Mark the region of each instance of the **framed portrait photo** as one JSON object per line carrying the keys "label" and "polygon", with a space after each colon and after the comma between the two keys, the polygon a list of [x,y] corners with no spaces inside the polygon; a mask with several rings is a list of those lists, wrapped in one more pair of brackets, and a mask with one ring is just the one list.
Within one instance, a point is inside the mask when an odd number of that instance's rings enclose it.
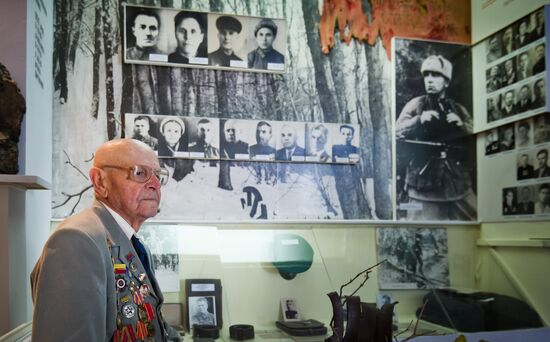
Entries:
{"label": "framed portrait photo", "polygon": [[283,319],[286,322],[293,321],[297,321],[301,320],[301,317],[300,313],[297,300],[294,298],[289,297],[285,297],[280,299],[281,308]]}
{"label": "framed portrait photo", "polygon": [[205,325],[222,327],[222,311],[221,288],[221,281],[218,279],[186,279],[186,306],[188,330],[190,330],[195,326],[199,325],[200,326]]}

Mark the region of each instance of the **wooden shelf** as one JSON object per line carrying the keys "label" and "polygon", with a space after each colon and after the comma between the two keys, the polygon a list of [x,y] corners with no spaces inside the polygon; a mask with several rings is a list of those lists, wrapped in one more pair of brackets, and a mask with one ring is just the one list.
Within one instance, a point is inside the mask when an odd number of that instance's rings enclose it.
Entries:
{"label": "wooden shelf", "polygon": [[0,174],[0,187],[6,186],[9,187],[14,187],[29,190],[49,190],[51,185],[50,183],[41,178],[37,176],[16,175],[4,174]]}

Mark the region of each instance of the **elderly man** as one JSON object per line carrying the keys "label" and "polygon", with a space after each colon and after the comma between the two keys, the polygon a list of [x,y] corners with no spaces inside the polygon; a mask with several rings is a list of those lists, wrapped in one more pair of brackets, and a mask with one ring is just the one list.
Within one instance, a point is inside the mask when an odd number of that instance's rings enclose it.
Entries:
{"label": "elderly man", "polygon": [[234,17],[230,16],[220,16],[216,21],[216,27],[218,31],[219,47],[217,50],[208,55],[210,65],[219,66],[224,66],[228,67],[231,66],[231,61],[242,61],[242,59],[235,54],[235,48],[240,36],[242,25],[240,21]]}
{"label": "elderly man", "polygon": [[280,130],[280,135],[282,148],[277,150],[275,155],[275,159],[281,161],[304,160],[305,153],[305,149],[297,144],[297,132],[294,126],[284,124]]}
{"label": "elderly man", "polygon": [[236,120],[232,119],[228,119],[224,124],[223,129],[223,140],[221,146],[221,157],[227,159],[248,159],[248,150],[249,144],[238,139],[237,135]]}
{"label": "elderly man", "polygon": [[150,54],[157,54],[161,53],[157,47],[160,24],[159,15],[154,10],[147,8],[138,8],[132,19],[131,32],[135,39],[135,46],[131,47],[126,50],[126,58],[134,60],[150,60]]}
{"label": "elderly man", "polygon": [[92,207],[74,216],[67,218],[49,238],[31,275],[32,298],[35,303],[32,341],[121,341],[131,337],[135,341],[181,341],[176,332],[167,325],[161,314],[163,297],[151,266],[151,256],[136,235],[144,221],[157,214],[161,195],[161,187],[167,176],[166,170],[160,168],[158,160],[153,150],[144,143],[131,139],[121,139],[107,142],[97,149],[92,167],[89,172],[95,195],[95,200]]}
{"label": "elderly man", "polygon": [[472,134],[473,127],[472,117],[464,106],[447,97],[447,89],[452,79],[452,64],[441,55],[431,55],[423,61],[420,71],[423,76],[426,94],[413,98],[403,108],[396,122],[396,137],[401,146],[411,150],[411,156],[406,167],[405,188],[412,208],[417,210],[408,210],[407,218],[430,220],[474,220],[476,211],[476,199],[471,186],[470,171],[465,163],[466,156],[463,150],[466,136]]}
{"label": "elderly man", "polygon": [[248,53],[248,67],[256,69],[268,69],[270,64],[284,64],[284,55],[273,48],[274,39],[276,39],[278,28],[274,21],[268,18],[262,18],[254,28],[254,35],[257,44],[257,48]]}
{"label": "elderly man", "polygon": [[158,147],[158,139],[150,135],[151,120],[148,116],[142,115],[138,115],[134,120],[134,133],[132,138],[143,142],[150,146],[152,149],[156,150]]}

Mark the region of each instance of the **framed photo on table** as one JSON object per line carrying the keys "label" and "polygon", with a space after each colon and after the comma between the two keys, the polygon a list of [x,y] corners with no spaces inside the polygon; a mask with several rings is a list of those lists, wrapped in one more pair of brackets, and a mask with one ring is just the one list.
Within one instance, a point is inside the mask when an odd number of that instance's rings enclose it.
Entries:
{"label": "framed photo on table", "polygon": [[301,316],[299,310],[297,300],[294,298],[289,297],[285,297],[280,300],[283,319],[286,322],[293,321],[297,321],[301,320]]}
{"label": "framed photo on table", "polygon": [[190,330],[197,325],[206,325],[222,327],[222,310],[221,287],[221,281],[218,279],[186,279],[186,306],[188,330]]}

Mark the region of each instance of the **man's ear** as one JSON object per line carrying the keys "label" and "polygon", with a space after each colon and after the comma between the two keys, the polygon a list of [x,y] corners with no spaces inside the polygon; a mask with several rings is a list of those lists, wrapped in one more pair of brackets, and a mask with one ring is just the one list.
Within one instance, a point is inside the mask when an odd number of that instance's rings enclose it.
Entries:
{"label": "man's ear", "polygon": [[106,198],[108,194],[108,188],[106,184],[106,173],[101,169],[96,167],[92,167],[89,172],[90,179],[94,188],[94,193],[101,198]]}

